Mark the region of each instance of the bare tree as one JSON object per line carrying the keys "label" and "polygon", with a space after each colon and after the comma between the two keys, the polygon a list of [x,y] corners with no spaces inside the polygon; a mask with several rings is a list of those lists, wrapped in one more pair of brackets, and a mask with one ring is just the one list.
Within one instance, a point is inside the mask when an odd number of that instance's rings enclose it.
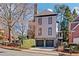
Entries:
{"label": "bare tree", "polygon": [[[5,26],[8,30],[8,39],[10,43],[11,41],[11,33],[12,29],[15,25],[21,18],[22,14],[23,15],[26,16],[30,14],[32,10],[31,11],[32,7],[30,4],[16,4],[10,3],[6,3],[4,4],[0,4],[0,19],[2,24],[5,25]],[[25,14],[26,15],[24,15],[24,14]]]}

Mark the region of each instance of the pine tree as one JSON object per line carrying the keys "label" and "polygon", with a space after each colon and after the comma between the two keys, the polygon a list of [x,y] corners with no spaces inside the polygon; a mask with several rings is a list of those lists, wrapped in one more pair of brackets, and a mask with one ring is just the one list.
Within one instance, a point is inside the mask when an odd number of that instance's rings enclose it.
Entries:
{"label": "pine tree", "polygon": [[77,14],[75,9],[74,8],[72,15],[73,13],[73,18],[77,17]]}
{"label": "pine tree", "polygon": [[64,16],[64,19],[61,23],[61,30],[63,33],[63,41],[68,42],[68,38],[69,28],[69,22],[73,21],[73,17],[71,13],[71,11],[68,6],[67,6],[65,10],[64,14],[63,18]]}
{"label": "pine tree", "polygon": [[64,17],[68,22],[69,22],[73,21],[73,17],[71,13],[71,11],[68,6],[67,6],[65,10]]}

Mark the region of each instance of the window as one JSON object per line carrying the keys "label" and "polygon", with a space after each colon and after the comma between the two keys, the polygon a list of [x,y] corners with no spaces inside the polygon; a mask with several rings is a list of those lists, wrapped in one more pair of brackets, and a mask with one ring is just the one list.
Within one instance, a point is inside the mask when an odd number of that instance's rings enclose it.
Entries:
{"label": "window", "polygon": [[38,20],[38,24],[41,25],[42,25],[42,17],[39,17]]}
{"label": "window", "polygon": [[52,16],[50,17],[48,17],[48,24],[52,24]]}
{"label": "window", "polygon": [[38,34],[39,36],[42,35],[42,28],[39,28],[38,30]]}
{"label": "window", "polygon": [[52,27],[49,27],[48,30],[48,35],[52,35]]}

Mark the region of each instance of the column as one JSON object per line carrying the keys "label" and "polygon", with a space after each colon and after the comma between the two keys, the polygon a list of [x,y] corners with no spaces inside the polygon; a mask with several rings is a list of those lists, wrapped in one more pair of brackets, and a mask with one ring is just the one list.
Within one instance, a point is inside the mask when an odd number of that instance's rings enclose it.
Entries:
{"label": "column", "polygon": [[46,40],[44,38],[44,47],[46,47]]}

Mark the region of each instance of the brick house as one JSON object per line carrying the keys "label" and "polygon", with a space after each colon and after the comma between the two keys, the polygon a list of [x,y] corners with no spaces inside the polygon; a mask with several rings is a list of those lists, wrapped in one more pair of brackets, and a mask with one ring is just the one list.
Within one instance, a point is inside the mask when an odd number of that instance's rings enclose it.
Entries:
{"label": "brick house", "polygon": [[69,32],[70,30],[69,35],[69,42],[70,44],[73,43],[79,44],[79,15],[74,21],[69,24]]}

